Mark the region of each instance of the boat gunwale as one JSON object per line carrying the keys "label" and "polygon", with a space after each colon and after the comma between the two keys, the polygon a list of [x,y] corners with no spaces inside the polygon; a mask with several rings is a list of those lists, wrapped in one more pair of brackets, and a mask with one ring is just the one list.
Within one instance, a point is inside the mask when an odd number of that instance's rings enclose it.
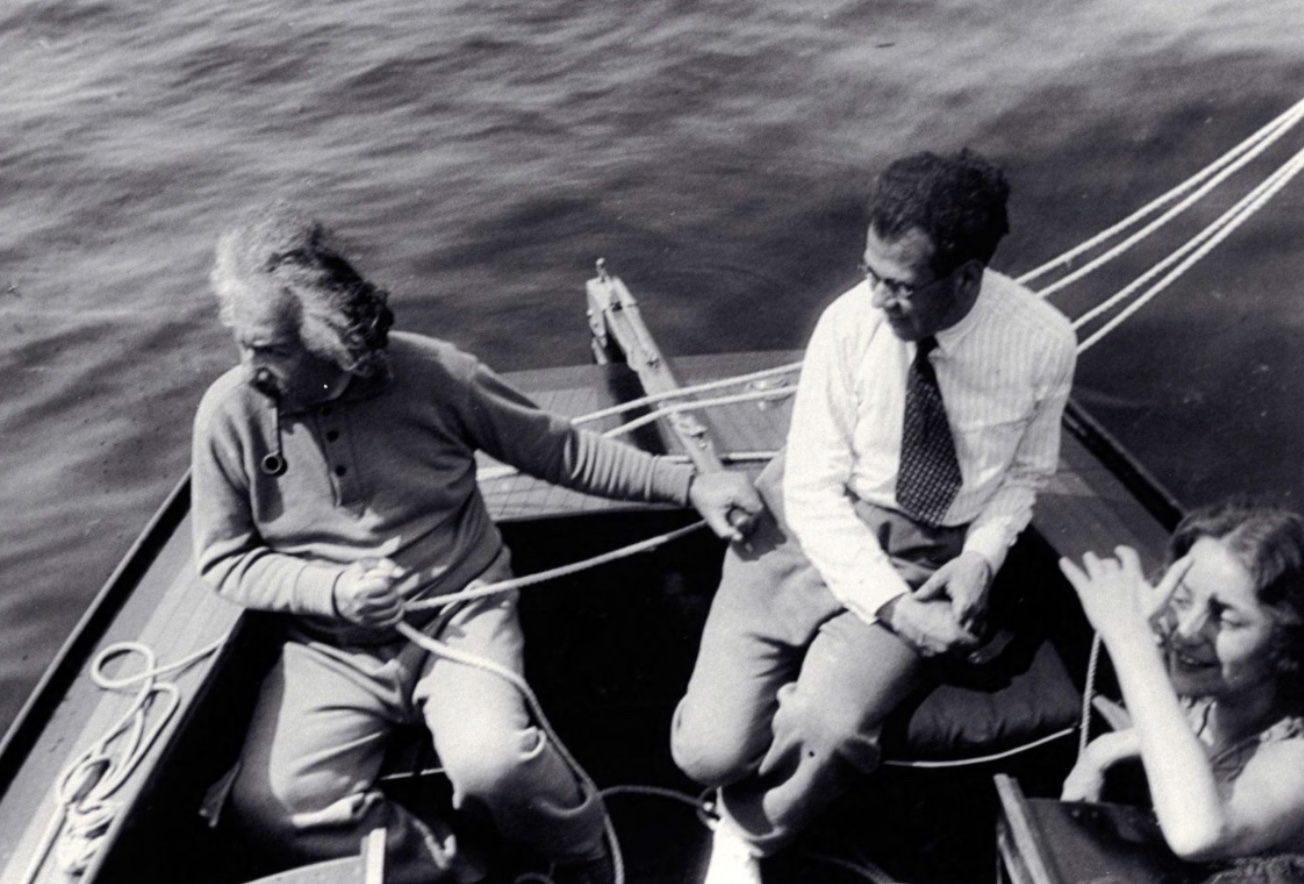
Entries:
{"label": "boat gunwale", "polygon": [[0,741],[0,797],[1,801],[24,760],[35,747],[67,690],[84,669],[95,647],[188,514],[190,506],[190,474],[188,470],[173,487],[106,580],[44,671]]}

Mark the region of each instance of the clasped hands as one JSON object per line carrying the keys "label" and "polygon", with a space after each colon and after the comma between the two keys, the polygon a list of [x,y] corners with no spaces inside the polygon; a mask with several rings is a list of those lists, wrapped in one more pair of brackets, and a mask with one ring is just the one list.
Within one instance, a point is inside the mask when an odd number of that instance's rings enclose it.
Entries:
{"label": "clasped hands", "polygon": [[987,559],[976,552],[963,552],[941,567],[917,589],[896,597],[880,610],[880,616],[891,630],[924,657],[971,651],[980,644],[986,626],[987,599],[992,573]]}

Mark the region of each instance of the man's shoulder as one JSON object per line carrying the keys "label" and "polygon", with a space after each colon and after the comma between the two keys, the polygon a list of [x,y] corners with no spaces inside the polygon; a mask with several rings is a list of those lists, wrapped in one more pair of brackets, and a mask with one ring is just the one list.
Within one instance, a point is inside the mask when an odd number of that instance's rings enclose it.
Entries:
{"label": "man's shoulder", "polygon": [[833,319],[844,320],[862,316],[872,319],[881,311],[864,309],[869,303],[865,283],[860,283],[837,296],[822,310],[822,316]]}
{"label": "man's shoulder", "polygon": [[415,373],[422,374],[433,372],[467,379],[480,364],[476,358],[447,341],[427,335],[409,332],[390,332],[388,350],[391,364],[397,374]]}
{"label": "man's shoulder", "polygon": [[1052,304],[1017,281],[997,271],[987,269],[984,279],[984,289],[992,294],[991,309],[1001,323],[1011,325],[1056,349],[1076,349],[1076,334],[1068,318]]}
{"label": "man's shoulder", "polygon": [[266,403],[266,399],[247,382],[247,371],[239,365],[228,370],[212,382],[202,397],[196,413],[196,426],[210,427],[223,419],[248,415],[261,403]]}
{"label": "man's shoulder", "polygon": [[884,323],[883,311],[872,308],[870,296],[865,283],[861,283],[842,293],[824,307],[820,314],[818,326],[824,329],[824,334],[830,334],[842,341],[859,340],[866,341],[873,336],[875,329]]}

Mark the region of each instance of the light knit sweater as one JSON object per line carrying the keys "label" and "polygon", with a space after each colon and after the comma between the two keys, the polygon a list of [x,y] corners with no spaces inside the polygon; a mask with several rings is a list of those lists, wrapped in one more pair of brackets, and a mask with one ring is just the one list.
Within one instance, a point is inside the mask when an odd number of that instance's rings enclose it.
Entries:
{"label": "light knit sweater", "polygon": [[342,643],[367,643],[392,639],[392,632],[355,626],[338,618],[333,605],[333,585],[348,565],[365,558],[389,557],[408,572],[399,589],[405,599],[457,591],[487,567],[503,548],[501,539],[476,484],[474,454],[478,449],[533,476],[577,490],[610,497],[685,505],[693,469],[572,427],[567,420],[542,410],[473,357],[447,343],[420,335],[393,333],[389,344],[391,378],[354,378],[340,398],[302,411],[280,411],[280,448],[288,469],[277,477],[261,469],[262,457],[277,449],[276,410],[269,399],[249,386],[247,369],[236,367],[217,380],[204,395],[195,420],[192,456],[192,508],[196,554],[201,576],[224,597],[247,607],[290,614],[308,634]]}

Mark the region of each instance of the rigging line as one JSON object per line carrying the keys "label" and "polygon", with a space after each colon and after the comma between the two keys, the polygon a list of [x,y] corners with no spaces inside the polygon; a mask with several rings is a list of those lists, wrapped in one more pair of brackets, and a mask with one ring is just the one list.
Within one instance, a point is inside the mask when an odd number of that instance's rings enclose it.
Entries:
{"label": "rigging line", "polygon": [[978,757],[949,760],[883,760],[880,766],[919,769],[940,769],[964,767],[1005,759],[1053,741],[1073,734],[1078,728],[1074,725],[1042,737],[1006,750]]}
{"label": "rigging line", "polygon": [[1093,633],[1092,643],[1090,649],[1083,693],[1083,699],[1080,717],[1080,729],[1077,758],[1081,759],[1085,753],[1089,740],[1089,735],[1096,681],[1103,642],[1102,635],[1098,631]]}
{"label": "rigging line", "polygon": [[453,604],[489,596],[567,576],[617,560],[653,550],[662,545],[705,527],[707,523],[703,520],[587,559],[540,572],[427,599],[414,600],[406,603],[405,610],[412,611],[440,608]]}
{"label": "rigging line", "polygon": [[[754,451],[740,451],[722,452],[717,455],[725,465],[772,460],[777,454],[777,450],[756,450]],[[491,481],[516,476],[522,471],[509,465],[498,464],[479,469],[476,474],[477,482]],[[676,463],[691,463],[691,458],[684,454],[675,454],[658,455]]]}
{"label": "rigging line", "polygon": [[1188,269],[1211,251],[1265,203],[1284,187],[1294,176],[1304,169],[1304,150],[1301,150],[1278,174],[1273,184],[1262,193],[1252,208],[1248,208],[1232,221],[1225,224],[1197,250],[1145,293],[1137,298],[1109,322],[1077,347],[1079,354],[1086,351],[1165,289]]}
{"label": "rigging line", "polygon": [[[1283,129],[1271,139],[1261,143],[1158,218],[1113,247],[1077,269],[1038,291],[1041,297],[1047,297],[1063,289],[1092,272],[1146,238],[1173,218],[1184,211],[1258,156],[1287,130]],[[1304,118],[1304,110],[1295,119]]]}
{"label": "rigging line", "polygon": [[1123,289],[1078,317],[1072,323],[1076,330],[1111,309],[1165,269],[1199,246],[1220,231],[1223,226],[1232,223],[1238,226],[1264,204],[1263,194],[1280,189],[1279,182],[1283,175],[1288,176],[1295,174],[1290,171],[1292,164],[1298,162],[1301,154],[1297,154],[1242,198],[1222,215],[1173,252],[1157,263]]}
{"label": "rigging line", "polygon": [[678,403],[663,407],[626,423],[606,431],[602,435],[609,438],[625,434],[667,416],[690,411],[701,410],[718,406],[758,400],[785,397],[795,392],[798,387],[790,385],[786,386],[723,397]]}
{"label": "rigging line", "polygon": [[775,376],[799,371],[802,365],[801,361],[743,375],[735,376],[685,387],[680,387],[674,390],[651,394],[590,413],[573,418],[571,422],[576,425],[593,421],[667,399],[672,399],[732,386],[737,386]]}
{"label": "rigging line", "polygon": [[1084,242],[1017,278],[1019,282],[1026,284],[1113,237],[1176,198],[1215,172],[1263,139],[1269,139],[1269,144],[1278,139],[1304,116],[1304,100],[1301,100],[1248,138],[1197,173],[1121,221]]}

